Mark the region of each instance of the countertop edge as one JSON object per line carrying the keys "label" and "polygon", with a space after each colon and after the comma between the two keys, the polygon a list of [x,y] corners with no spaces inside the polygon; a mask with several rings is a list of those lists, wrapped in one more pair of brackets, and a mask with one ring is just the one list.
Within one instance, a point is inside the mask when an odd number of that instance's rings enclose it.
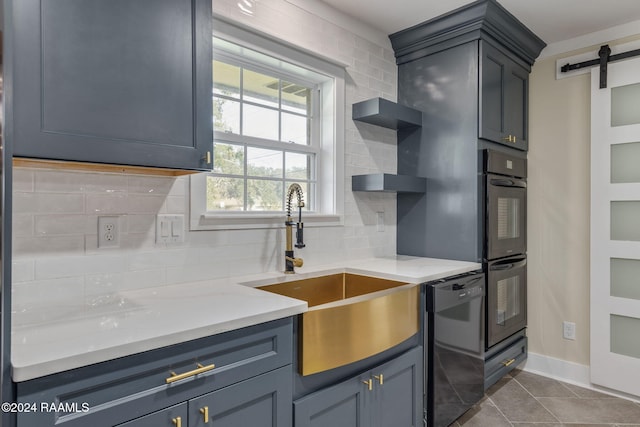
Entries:
{"label": "countertop edge", "polygon": [[[218,334],[304,313],[308,310],[306,302],[269,293],[269,299],[278,303],[278,308],[255,309],[239,317],[221,320],[217,320],[213,323],[196,325],[165,334],[109,346],[91,351],[86,351],[33,363],[15,361],[12,354],[12,377],[15,382],[21,382],[142,352]],[[481,264],[471,262],[403,256],[386,258],[375,258],[339,263],[300,269],[297,275],[285,275],[281,272],[273,272],[214,281],[194,282],[170,286],[188,286],[197,294],[204,288],[219,286],[218,282],[223,283],[221,289],[237,298],[264,292],[260,290],[242,291],[270,282],[280,282],[340,272],[368,275],[416,284],[477,270],[481,268]]]}

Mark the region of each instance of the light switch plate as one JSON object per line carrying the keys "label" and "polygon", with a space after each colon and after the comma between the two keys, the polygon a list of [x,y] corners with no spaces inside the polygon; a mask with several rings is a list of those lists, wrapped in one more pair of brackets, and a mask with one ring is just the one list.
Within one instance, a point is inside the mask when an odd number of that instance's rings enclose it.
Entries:
{"label": "light switch plate", "polygon": [[156,243],[180,243],[184,242],[184,237],[185,233],[184,226],[184,215],[178,215],[158,214],[156,221]]}

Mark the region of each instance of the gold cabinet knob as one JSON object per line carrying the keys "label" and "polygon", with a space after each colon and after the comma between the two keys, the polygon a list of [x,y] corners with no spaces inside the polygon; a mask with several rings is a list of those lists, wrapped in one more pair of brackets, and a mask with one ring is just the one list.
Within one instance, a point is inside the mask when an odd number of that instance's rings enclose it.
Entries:
{"label": "gold cabinet knob", "polygon": [[370,379],[365,381],[363,380],[362,382],[366,385],[367,385],[368,390],[371,391],[373,390],[373,381],[374,380]]}
{"label": "gold cabinet knob", "polygon": [[177,417],[172,419],[172,423],[177,427],[182,427],[181,421],[181,417]]}
{"label": "gold cabinet knob", "polygon": [[384,381],[383,374],[379,374],[381,375],[374,375],[374,378],[378,380],[380,385],[383,385],[384,383]]}

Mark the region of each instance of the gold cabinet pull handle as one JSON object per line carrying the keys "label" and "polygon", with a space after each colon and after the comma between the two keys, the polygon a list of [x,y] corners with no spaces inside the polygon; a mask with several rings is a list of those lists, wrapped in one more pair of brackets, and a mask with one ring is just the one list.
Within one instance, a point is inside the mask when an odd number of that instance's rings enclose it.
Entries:
{"label": "gold cabinet pull handle", "polygon": [[370,379],[365,381],[363,380],[362,382],[366,385],[368,386],[368,390],[371,391],[373,390],[373,381],[374,380]]}
{"label": "gold cabinet pull handle", "polygon": [[177,427],[182,427],[181,421],[181,417],[177,417],[172,419],[172,423]]}
{"label": "gold cabinet pull handle", "polygon": [[381,375],[374,375],[374,379],[375,377],[379,382],[380,385],[383,385],[384,383],[384,381],[383,374],[379,374]]}
{"label": "gold cabinet pull handle", "polygon": [[214,363],[206,366],[201,365],[203,364],[197,363],[198,368],[191,371],[186,372],[182,374],[176,374],[175,372],[171,372],[171,376],[164,381],[168,384],[193,376],[215,369]]}
{"label": "gold cabinet pull handle", "polygon": [[209,415],[208,406],[204,406],[204,407],[199,409],[199,411],[203,416],[204,422],[205,424],[209,422]]}
{"label": "gold cabinet pull handle", "polygon": [[207,164],[211,164],[211,151],[207,151],[205,155],[203,156],[202,161],[203,159],[206,163]]}
{"label": "gold cabinet pull handle", "polygon": [[514,363],[516,359],[512,359],[502,362],[501,363],[506,367],[507,367]]}
{"label": "gold cabinet pull handle", "polygon": [[503,140],[508,142],[515,143],[517,142],[517,137],[514,135],[508,135],[507,137],[503,137]]}

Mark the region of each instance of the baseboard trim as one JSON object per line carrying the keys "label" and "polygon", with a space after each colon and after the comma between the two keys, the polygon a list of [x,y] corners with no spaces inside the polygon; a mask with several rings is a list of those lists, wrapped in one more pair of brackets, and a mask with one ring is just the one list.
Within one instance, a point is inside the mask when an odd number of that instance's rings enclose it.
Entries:
{"label": "baseboard trim", "polygon": [[518,367],[522,370],[554,379],[610,395],[640,403],[640,396],[631,395],[614,390],[598,386],[590,382],[590,366],[584,365],[552,357],[529,352],[526,361]]}

